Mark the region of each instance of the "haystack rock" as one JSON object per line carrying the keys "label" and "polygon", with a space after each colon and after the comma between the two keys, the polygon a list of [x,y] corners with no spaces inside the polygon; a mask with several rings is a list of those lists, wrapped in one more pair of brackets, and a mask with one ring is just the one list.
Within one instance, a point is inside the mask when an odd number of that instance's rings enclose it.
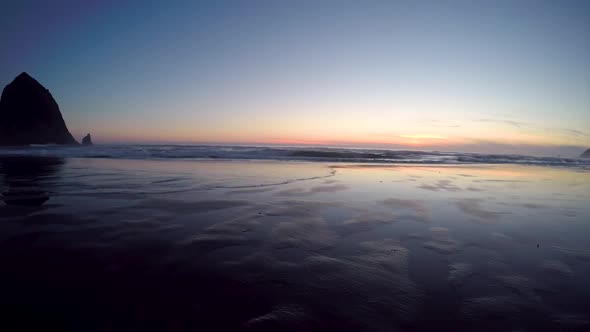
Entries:
{"label": "haystack rock", "polygon": [[83,137],[82,142],[83,145],[93,145],[93,144],[90,133],[87,134],[87,135]]}
{"label": "haystack rock", "polygon": [[581,158],[590,158],[590,149],[587,150],[580,155]]}
{"label": "haystack rock", "polygon": [[23,72],[4,88],[0,100],[0,145],[10,145],[14,146],[36,144],[78,144],[68,130],[58,105],[48,90],[26,73]]}

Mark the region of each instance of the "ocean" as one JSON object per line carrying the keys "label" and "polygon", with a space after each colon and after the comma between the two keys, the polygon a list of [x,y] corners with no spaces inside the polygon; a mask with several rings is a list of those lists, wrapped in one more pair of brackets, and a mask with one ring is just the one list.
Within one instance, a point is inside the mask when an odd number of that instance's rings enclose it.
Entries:
{"label": "ocean", "polygon": [[451,152],[372,149],[321,147],[274,147],[240,146],[186,145],[105,145],[83,146],[38,145],[26,147],[0,148],[0,156],[46,156],[66,158],[106,158],[129,159],[166,159],[170,158],[204,160],[211,159],[236,160],[264,160],[336,162],[433,164],[517,164],[574,167],[590,167],[590,159],[551,157],[537,157],[521,155],[490,154]]}

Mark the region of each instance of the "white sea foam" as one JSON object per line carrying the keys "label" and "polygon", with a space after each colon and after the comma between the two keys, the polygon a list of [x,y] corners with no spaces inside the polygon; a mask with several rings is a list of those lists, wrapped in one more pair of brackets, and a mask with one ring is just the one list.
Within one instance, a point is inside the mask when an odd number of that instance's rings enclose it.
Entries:
{"label": "white sea foam", "polygon": [[0,156],[45,156],[69,158],[110,158],[133,159],[225,159],[248,160],[279,160],[302,161],[345,162],[370,162],[403,164],[407,163],[428,164],[514,164],[577,167],[590,168],[590,160],[570,158],[546,157],[536,157],[517,155],[500,155],[452,152],[360,149],[295,147],[262,147],[228,146],[184,145],[110,145],[78,146],[37,145],[25,147],[0,147]]}

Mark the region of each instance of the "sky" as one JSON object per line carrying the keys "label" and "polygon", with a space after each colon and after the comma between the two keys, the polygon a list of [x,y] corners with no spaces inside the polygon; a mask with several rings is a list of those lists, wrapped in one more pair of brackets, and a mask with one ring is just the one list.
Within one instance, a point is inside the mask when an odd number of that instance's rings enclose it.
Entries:
{"label": "sky", "polygon": [[319,145],[555,155],[577,155],[590,146],[590,1],[471,0],[467,1],[141,1],[20,1],[0,4],[0,86],[4,86],[24,70],[52,92],[73,135],[80,138],[89,131],[97,143],[154,143]]}

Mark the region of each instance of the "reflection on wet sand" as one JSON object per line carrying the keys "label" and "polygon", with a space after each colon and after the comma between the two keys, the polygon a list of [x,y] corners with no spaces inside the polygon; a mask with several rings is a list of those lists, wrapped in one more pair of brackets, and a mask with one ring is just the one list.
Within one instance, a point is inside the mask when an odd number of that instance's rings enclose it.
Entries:
{"label": "reflection on wet sand", "polygon": [[[0,205],[0,295],[0,329],[17,322],[25,329],[40,328],[73,331],[179,330],[254,331],[310,331],[314,330],[393,331],[451,330],[455,331],[542,330],[582,330],[589,327],[588,306],[590,299],[587,277],[590,273],[590,247],[586,238],[590,231],[589,174],[561,169],[515,166],[450,167],[373,165],[333,165],[314,163],[156,161],[152,162],[72,159],[62,162],[29,165],[28,184],[52,193],[51,202],[39,210]],[[4,185],[8,187],[24,174],[3,166]],[[462,190],[477,185],[478,191]],[[564,212],[575,211],[574,218]]]}
{"label": "reflection on wet sand", "polygon": [[44,204],[50,197],[50,193],[46,179],[57,175],[64,162],[62,158],[44,157],[13,157],[0,159],[0,175],[3,179],[2,186],[6,188],[2,193],[2,200],[8,205],[31,206],[38,206]]}

